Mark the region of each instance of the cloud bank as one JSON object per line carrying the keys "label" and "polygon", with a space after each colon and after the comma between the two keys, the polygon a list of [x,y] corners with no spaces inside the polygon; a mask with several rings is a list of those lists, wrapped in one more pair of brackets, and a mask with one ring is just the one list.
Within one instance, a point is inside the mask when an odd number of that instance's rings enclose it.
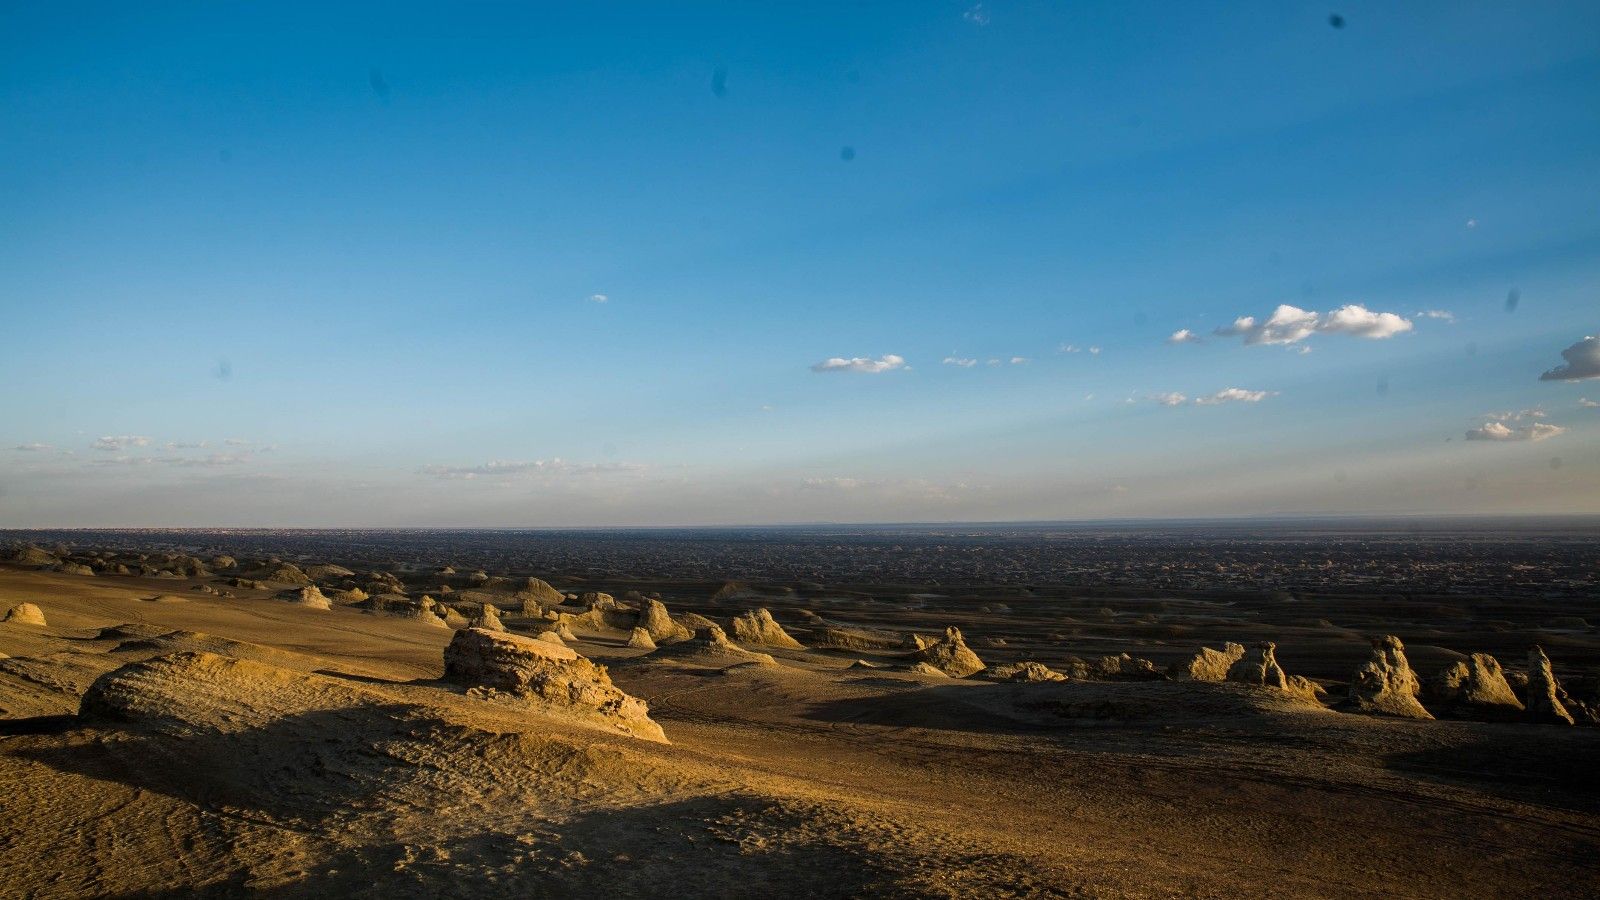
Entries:
{"label": "cloud bank", "polygon": [[1250,316],[1239,317],[1232,323],[1214,330],[1215,335],[1226,337],[1242,337],[1244,344],[1281,345],[1295,344],[1315,334],[1343,334],[1364,339],[1385,339],[1414,329],[1413,322],[1395,313],[1370,311],[1360,304],[1350,304],[1323,314],[1282,303],[1264,322]]}
{"label": "cloud bank", "polygon": [[1510,427],[1499,421],[1490,421],[1482,426],[1466,431],[1465,438],[1470,441],[1494,441],[1501,442],[1524,441],[1540,441],[1563,434],[1567,430],[1562,427],[1540,422],[1534,422],[1524,426]]}
{"label": "cloud bank", "polygon": [[1549,381],[1576,381],[1600,378],[1600,336],[1587,336],[1560,352],[1566,363],[1546,371],[1540,376],[1540,380]]}

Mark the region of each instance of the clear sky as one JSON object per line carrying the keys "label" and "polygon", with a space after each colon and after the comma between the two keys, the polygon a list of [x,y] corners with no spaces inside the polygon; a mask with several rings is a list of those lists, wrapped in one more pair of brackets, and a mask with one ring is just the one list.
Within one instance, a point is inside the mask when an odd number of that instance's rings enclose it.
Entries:
{"label": "clear sky", "polygon": [[6,4],[0,18],[0,525],[566,525],[1050,519],[1274,514],[1600,512],[1600,4],[1584,3],[917,3],[890,4]]}

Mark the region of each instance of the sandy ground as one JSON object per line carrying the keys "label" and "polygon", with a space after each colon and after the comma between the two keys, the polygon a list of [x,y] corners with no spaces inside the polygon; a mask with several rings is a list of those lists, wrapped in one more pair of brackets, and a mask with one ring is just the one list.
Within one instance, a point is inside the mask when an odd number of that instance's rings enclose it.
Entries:
{"label": "sandy ground", "polygon": [[[647,701],[672,744],[659,745],[482,699],[438,681],[451,630],[348,608],[309,611],[253,591],[223,599],[187,590],[196,582],[63,575],[0,567],[0,608],[28,600],[44,609],[46,627],[0,622],[0,864],[0,895],[35,897],[196,895],[816,897],[1193,896],[1595,896],[1600,872],[1600,729],[1388,719],[1325,710],[1241,685],[1130,681],[1005,684],[848,667],[859,654],[767,649],[780,665],[725,668],[628,650],[623,634],[581,630],[575,650],[609,666],[617,686]],[[167,691],[138,717],[77,716],[80,698],[97,677],[129,665],[197,650],[187,667],[158,685]],[[1018,614],[959,623],[1032,640],[1039,655],[1138,649],[1137,625],[1113,648],[1114,632],[1079,626],[1078,639],[1044,640],[1052,616]],[[1339,670],[1360,653],[1360,635],[1311,624],[1302,645],[1307,675]],[[933,631],[948,623],[948,612],[902,611],[894,624]],[[1209,633],[1172,635],[1172,646],[1215,642]],[[1210,614],[1201,630],[1227,632],[1227,616]],[[1262,629],[1240,615],[1233,639]],[[152,627],[104,633],[128,622]]]}

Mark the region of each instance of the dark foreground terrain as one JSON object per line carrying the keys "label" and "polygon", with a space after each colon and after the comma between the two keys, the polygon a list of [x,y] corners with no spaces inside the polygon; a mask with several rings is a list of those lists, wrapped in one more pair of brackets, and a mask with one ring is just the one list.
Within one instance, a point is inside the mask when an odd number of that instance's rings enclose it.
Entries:
{"label": "dark foreground terrain", "polygon": [[1592,896],[1600,873],[1600,544],[1593,521],[1532,523],[1312,523],[1234,526],[809,529],[727,532],[26,532],[0,537],[0,774],[0,894],[8,896],[307,895],[426,896]]}

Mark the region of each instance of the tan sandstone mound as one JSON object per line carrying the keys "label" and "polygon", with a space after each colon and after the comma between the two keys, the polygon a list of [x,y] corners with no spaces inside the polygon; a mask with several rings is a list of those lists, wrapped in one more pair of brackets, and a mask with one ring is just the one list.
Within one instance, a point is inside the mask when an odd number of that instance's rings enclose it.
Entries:
{"label": "tan sandstone mound", "polygon": [[12,623],[39,626],[46,626],[46,621],[42,610],[36,604],[24,602],[11,607],[7,612],[3,621]]}
{"label": "tan sandstone mound", "polygon": [[632,631],[626,645],[630,648],[649,650],[654,650],[658,647],[644,628],[635,627]]}
{"label": "tan sandstone mound", "polygon": [[467,626],[471,628],[502,632],[507,631],[499,618],[498,609],[492,604],[484,602]]}
{"label": "tan sandstone mound", "polygon": [[1067,676],[1038,662],[1029,661],[998,666],[989,668],[986,673],[987,677],[1000,681],[1033,683],[1048,682],[1059,682],[1068,680]]}
{"label": "tan sandstone mound", "polygon": [[910,654],[909,659],[914,663],[925,663],[952,677],[965,677],[983,670],[986,666],[978,656],[967,646],[959,629],[951,625],[946,629],[943,639],[922,650]]}
{"label": "tan sandstone mound", "polygon": [[1457,717],[1494,719],[1499,720],[1514,718],[1525,709],[1507,681],[1501,666],[1493,656],[1483,653],[1474,653],[1468,659],[1451,663],[1429,682],[1427,689],[1430,697],[1442,709]]}
{"label": "tan sandstone mound", "polygon": [[698,631],[689,639],[664,646],[645,659],[672,659],[700,665],[725,666],[753,662],[765,665],[777,665],[776,661],[770,655],[744,649],[731,641],[720,626],[714,624]]}
{"label": "tan sandstone mound", "polygon": [[1288,688],[1288,679],[1276,660],[1275,655],[1276,644],[1272,642],[1260,642],[1251,650],[1244,654],[1227,669],[1226,680],[1240,683],[1277,688],[1283,690]]}
{"label": "tan sandstone mound", "polygon": [[1161,673],[1151,661],[1124,653],[1116,655],[1106,655],[1096,662],[1092,669],[1092,673],[1095,677],[1111,679],[1156,679],[1161,677]]}
{"label": "tan sandstone mound", "polygon": [[658,643],[671,640],[686,640],[692,636],[688,629],[672,620],[664,604],[657,599],[647,599],[638,614],[637,627],[642,628],[648,633],[652,640]]}
{"label": "tan sandstone mound", "polygon": [[644,739],[665,743],[666,739],[658,724],[649,718],[647,704],[615,687],[603,666],[598,666],[569,648],[540,640],[475,627],[458,631],[445,651],[445,677],[492,696],[504,696],[531,703],[552,714],[572,716]]}
{"label": "tan sandstone mound", "polygon": [[1246,650],[1241,644],[1227,642],[1221,652],[1208,647],[1203,647],[1192,657],[1188,660],[1173,664],[1168,670],[1168,674],[1173,680],[1218,682],[1227,680],[1228,670],[1244,656]]}
{"label": "tan sandstone mound", "polygon": [[1541,724],[1558,724],[1573,725],[1576,721],[1560,699],[1561,687],[1553,672],[1549,659],[1540,647],[1534,646],[1529,655],[1526,713],[1529,720]]}
{"label": "tan sandstone mound", "polygon": [[774,647],[789,649],[804,649],[800,643],[785,631],[781,625],[776,622],[766,608],[758,609],[734,618],[732,624],[734,639],[741,644]]}
{"label": "tan sandstone mound", "polygon": [[325,610],[332,610],[332,602],[314,585],[309,585],[298,589],[283,592],[279,595],[279,599],[300,606],[312,609]]}
{"label": "tan sandstone mound", "polygon": [[1434,717],[1419,703],[1420,683],[1405,657],[1403,644],[1397,637],[1388,635],[1372,640],[1373,656],[1357,670],[1352,677],[1347,705],[1355,711],[1408,718],[1429,719]]}
{"label": "tan sandstone mound", "polygon": [[559,605],[564,599],[564,595],[544,580],[534,577],[529,577],[516,595],[526,602],[530,601],[543,606]]}

